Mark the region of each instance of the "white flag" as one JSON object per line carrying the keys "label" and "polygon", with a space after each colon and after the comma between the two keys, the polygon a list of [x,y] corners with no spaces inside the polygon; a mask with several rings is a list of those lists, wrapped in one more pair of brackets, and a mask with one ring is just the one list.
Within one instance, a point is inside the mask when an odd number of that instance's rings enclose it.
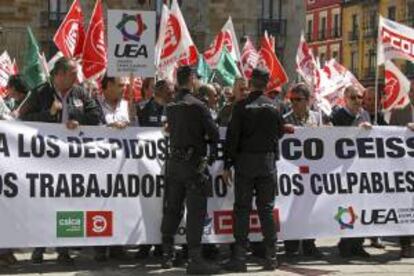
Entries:
{"label": "white flag", "polygon": [[236,62],[241,62],[241,56],[237,38],[234,27],[231,17],[229,18],[221,30],[207,50],[204,53],[205,60],[209,64],[212,69],[215,69],[220,59],[222,50],[225,45],[227,50]]}
{"label": "white flag", "polygon": [[160,40],[160,57],[158,67],[158,74],[160,78],[173,80],[173,75],[179,61],[184,60],[189,64],[197,62],[197,56],[194,57],[194,51],[196,55],[195,45],[192,39],[179,6],[176,0],[173,0],[166,27],[160,26],[160,30],[165,30],[163,40]]}
{"label": "white flag", "polygon": [[410,81],[406,77],[392,62],[387,60],[385,63],[385,81],[384,94],[383,107],[384,111],[389,111],[395,108],[402,108],[404,103],[407,103],[406,98],[408,98],[408,94],[410,90]]}
{"label": "white flag", "polygon": [[309,48],[307,44],[303,33],[302,33],[296,56],[296,68],[298,73],[304,80],[306,84],[313,88],[318,87],[320,82],[320,72],[313,54],[311,49]]}
{"label": "white flag", "polygon": [[379,35],[378,39],[377,60],[377,64],[382,65],[387,60],[398,58],[409,60],[414,62],[414,29],[401,24],[383,17],[379,15]]}

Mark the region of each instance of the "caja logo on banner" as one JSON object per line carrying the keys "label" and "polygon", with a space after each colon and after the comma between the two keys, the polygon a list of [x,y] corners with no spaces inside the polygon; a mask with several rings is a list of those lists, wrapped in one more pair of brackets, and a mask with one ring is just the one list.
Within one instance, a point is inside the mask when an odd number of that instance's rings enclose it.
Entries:
{"label": "caja logo on banner", "polygon": [[113,234],[112,212],[110,211],[90,211],[86,213],[86,233],[88,237],[111,237]]}
{"label": "caja logo on banner", "polygon": [[113,237],[113,211],[85,211],[87,212],[79,211],[58,211],[56,216],[57,226],[57,238],[69,238],[76,237],[80,238],[84,237],[86,231],[86,237]]}
{"label": "caja logo on banner", "polygon": [[352,206],[350,206],[346,208],[340,206],[334,218],[338,223],[341,229],[341,230],[348,229],[353,229],[356,221],[358,217],[356,215],[354,210]]}

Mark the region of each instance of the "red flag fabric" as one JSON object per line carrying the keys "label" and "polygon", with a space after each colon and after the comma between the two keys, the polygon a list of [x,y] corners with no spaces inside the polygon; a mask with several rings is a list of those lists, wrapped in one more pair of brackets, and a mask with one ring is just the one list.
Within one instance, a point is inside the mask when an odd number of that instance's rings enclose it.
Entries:
{"label": "red flag fabric", "polygon": [[216,68],[221,56],[223,47],[226,46],[226,48],[229,53],[236,62],[239,63],[241,59],[241,56],[234,26],[231,17],[229,18],[221,30],[207,50],[204,53],[204,57],[206,61],[212,69]]}
{"label": "red flag fabric", "polygon": [[94,8],[88,30],[86,35],[86,39],[84,44],[82,60],[83,60],[82,65],[83,72],[86,79],[90,79],[98,77],[101,74],[103,74],[107,66],[107,48],[104,37],[105,35],[105,30],[104,23],[102,2],[101,0],[97,0]]}
{"label": "red flag fabric", "polygon": [[84,24],[84,19],[82,10],[80,5],[79,0],[75,0],[69,10],[65,18],[59,27],[53,39],[53,40],[57,47],[63,54],[66,57],[81,57],[83,49],[85,39]]}
{"label": "red flag fabric", "polygon": [[249,37],[246,37],[246,41],[242,51],[241,57],[243,73],[246,78],[250,80],[252,73],[253,69],[257,66],[259,59],[260,56]]}
{"label": "red flag fabric", "polygon": [[267,91],[273,90],[277,90],[281,86],[288,82],[288,77],[285,71],[277,57],[271,45],[271,43],[265,32],[265,36],[261,40],[260,58],[261,60],[260,64],[268,69],[270,76],[269,85],[268,83]]}

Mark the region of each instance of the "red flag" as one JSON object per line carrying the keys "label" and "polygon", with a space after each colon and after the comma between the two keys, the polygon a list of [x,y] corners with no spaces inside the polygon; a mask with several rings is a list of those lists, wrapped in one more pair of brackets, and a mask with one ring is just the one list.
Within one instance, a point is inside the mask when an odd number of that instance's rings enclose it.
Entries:
{"label": "red flag", "polygon": [[226,46],[226,48],[229,53],[237,63],[241,61],[241,56],[234,26],[231,17],[229,18],[221,30],[207,50],[204,53],[204,57],[206,61],[212,69],[215,69],[220,59],[222,52],[223,47]]}
{"label": "red flag", "polygon": [[259,59],[260,55],[259,54],[255,48],[249,37],[247,37],[246,42],[243,48],[241,56],[242,66],[243,72],[247,79],[250,79],[253,69],[257,66]]}
{"label": "red flag", "polygon": [[65,18],[59,27],[53,39],[54,42],[59,50],[67,57],[81,57],[85,38],[84,26],[83,23],[84,19],[79,0],[75,0],[69,10]]}
{"label": "red flag", "polygon": [[84,75],[86,79],[91,79],[104,72],[107,66],[107,48],[104,37],[105,33],[104,24],[103,13],[103,9],[101,0],[97,0],[92,15],[88,30],[86,35],[86,39],[84,44],[82,61],[83,60],[82,66]]}
{"label": "red flag", "polygon": [[285,71],[277,57],[271,45],[271,43],[265,32],[265,36],[262,38],[261,43],[260,55],[261,61],[262,66],[266,67],[269,71],[270,77],[269,83],[267,89],[268,91],[277,89],[288,82],[288,77]]}

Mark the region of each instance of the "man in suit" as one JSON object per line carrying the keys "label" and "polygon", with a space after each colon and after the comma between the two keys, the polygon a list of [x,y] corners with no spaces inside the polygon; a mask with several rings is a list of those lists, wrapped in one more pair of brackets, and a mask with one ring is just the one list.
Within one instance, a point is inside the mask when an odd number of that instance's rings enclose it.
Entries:
{"label": "man in suit", "polygon": [[[414,132],[414,83],[412,80],[411,84],[409,94],[410,103],[405,107],[401,109],[394,109],[391,114],[390,121],[389,125],[405,126]],[[401,258],[414,258],[414,252],[411,243],[412,236],[401,236],[400,239],[401,250],[400,254]]]}

